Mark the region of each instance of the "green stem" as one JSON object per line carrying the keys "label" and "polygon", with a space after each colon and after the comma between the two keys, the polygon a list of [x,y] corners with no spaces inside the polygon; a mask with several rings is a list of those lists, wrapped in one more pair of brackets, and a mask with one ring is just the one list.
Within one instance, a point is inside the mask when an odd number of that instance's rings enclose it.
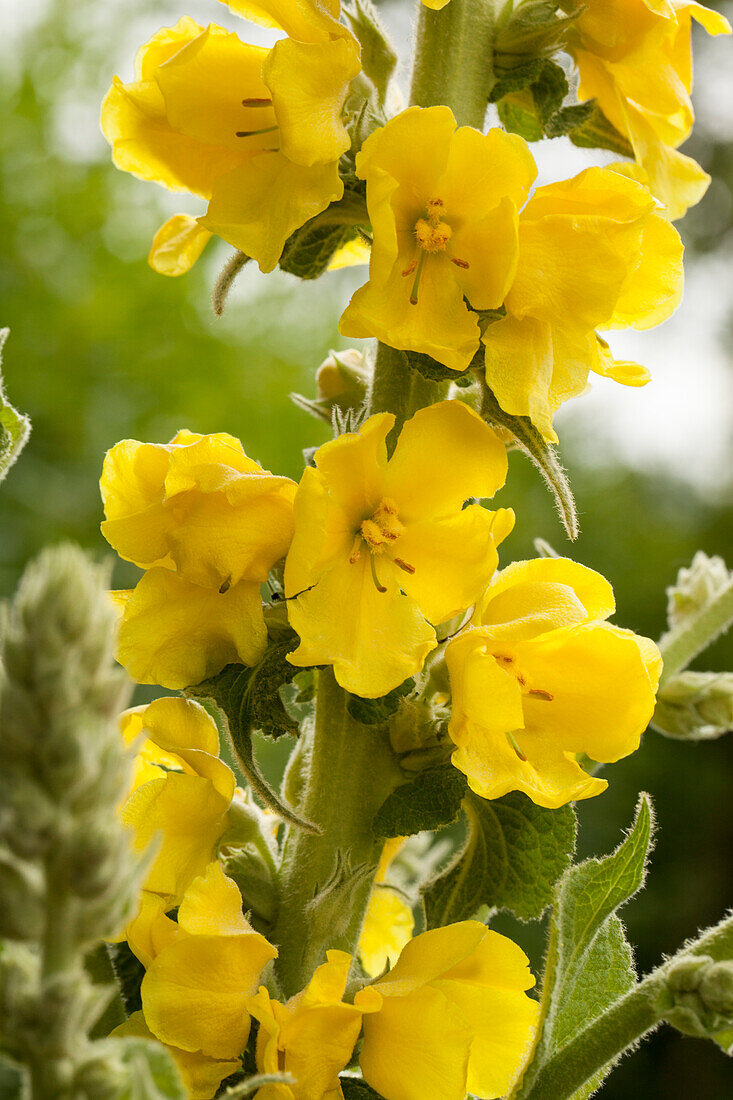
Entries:
{"label": "green stem", "polygon": [[281,906],[273,937],[279,949],[277,976],[286,997],[298,992],[311,977],[314,967],[325,960],[325,950],[333,948],[355,952],[382,845],[374,836],[371,823],[377,810],[402,778],[384,726],[363,726],[348,715],[346,693],[337,684],[330,668],[320,671],[316,711],[306,786],[299,810],[322,830],[317,836],[291,826],[285,843],[281,868]]}
{"label": "green stem", "polygon": [[411,104],[426,107],[443,104],[451,108],[459,125],[467,125],[483,129],[490,94],[495,82],[493,67],[494,29],[498,0],[451,0],[441,11],[434,11],[421,4],[418,18],[417,41],[411,87]]}
{"label": "green stem", "polygon": [[728,919],[706,932],[696,941],[650,974],[557,1052],[539,1071],[526,1091],[520,1089],[519,1096],[524,1100],[567,1100],[601,1071],[618,1060],[621,1055],[657,1026],[664,1019],[660,1008],[670,966],[684,955],[710,955],[714,960],[730,959],[733,954],[733,919]]}
{"label": "green stem", "polygon": [[661,681],[662,685],[688,666],[692,660],[733,624],[733,582],[723,589],[707,604],[698,612],[689,616],[678,629],[670,631],[660,642],[660,648],[665,662]]}

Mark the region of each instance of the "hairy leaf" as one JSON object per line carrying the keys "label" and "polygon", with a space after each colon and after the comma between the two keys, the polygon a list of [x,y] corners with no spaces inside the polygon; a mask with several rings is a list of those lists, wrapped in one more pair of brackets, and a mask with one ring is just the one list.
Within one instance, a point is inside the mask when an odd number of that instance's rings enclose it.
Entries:
{"label": "hairy leaf", "polygon": [[594,107],[593,102],[589,102],[563,107],[549,118],[545,126],[546,137],[553,138],[572,133],[587,122],[593,113]]}
{"label": "hairy leaf", "polygon": [[188,1094],[184,1087],[172,1056],[160,1043],[140,1038],[125,1038],[118,1040],[121,1060],[125,1069],[122,1089],[116,1100],[186,1100]]}
{"label": "hairy leaf", "polygon": [[398,711],[402,699],[412,691],[415,685],[415,678],[409,678],[384,696],[374,699],[367,699],[347,693],[347,708],[349,715],[362,725],[374,725],[385,721]]}
{"label": "hairy leaf", "polygon": [[497,102],[503,99],[507,95],[521,91],[531,86],[540,75],[545,63],[543,58],[534,58],[512,68],[500,77],[494,84],[490,97],[490,102]]}
{"label": "hairy leaf", "polygon": [[[2,482],[27,442],[31,427],[29,418],[19,413],[7,400],[3,384],[2,371],[0,370],[0,482]],[[2,364],[2,350],[10,331],[6,328],[0,330],[0,368]]]}
{"label": "hairy leaf", "polygon": [[517,447],[529,457],[539,471],[554,496],[558,512],[569,538],[573,540],[579,535],[579,523],[574,499],[567,476],[559,460],[557,450],[544,439],[528,417],[512,415],[504,411],[491,391],[485,386],[481,411],[483,416],[489,423],[509,431]]}
{"label": "hairy leaf", "polygon": [[538,919],[553,899],[553,887],[570,862],[575,844],[576,824],[574,810],[569,806],[556,810],[548,810],[537,806],[523,794],[515,792],[490,802],[469,791],[464,801],[469,830],[466,846],[445,873],[430,884],[424,892],[428,928],[433,928],[472,917],[481,906],[510,910],[523,920]]}
{"label": "hairy leaf", "polygon": [[454,370],[443,365],[424,353],[412,351],[404,351],[403,354],[406,358],[411,368],[417,371],[430,381],[449,381],[454,382],[458,379],[468,374],[474,365],[474,361],[463,371]]}
{"label": "hairy leaf", "polygon": [[539,120],[544,129],[549,119],[561,108],[563,101],[569,90],[566,76],[562,67],[546,59],[536,80],[531,85],[531,91]]}
{"label": "hairy leaf", "polygon": [[633,148],[625,137],[614,127],[594,101],[590,101],[593,105],[593,109],[583,123],[569,132],[570,140],[579,147],[608,149],[618,155],[633,158],[634,154]]}
{"label": "hairy leaf", "polygon": [[279,262],[280,269],[303,279],[313,279],[319,277],[327,268],[335,252],[357,234],[352,225],[325,223],[319,220],[322,215],[318,215],[294,233],[287,241]]}
{"label": "hairy leaf", "polygon": [[140,991],[145,969],[142,964],[132,952],[126,941],[116,943],[108,943],[106,947],[125,1012],[129,1016],[142,1009],[142,1004]]}
{"label": "hairy leaf", "polygon": [[263,777],[255,760],[252,736],[256,729],[273,739],[287,733],[297,734],[297,723],[288,715],[279,693],[280,687],[292,680],[299,670],[287,661],[286,656],[295,646],[295,639],[289,636],[284,640],[271,643],[261,662],[253,668],[234,664],[227,665],[218,675],[186,689],[185,694],[199,701],[213,702],[220,711],[235,754],[254,792],[274,811],[289,822],[313,832],[316,827],[298,817],[290,807],[286,806]]}
{"label": "hairy leaf", "polygon": [[467,785],[465,776],[448,762],[419,772],[413,780],[400,786],[390,794],[375,815],[373,827],[376,836],[388,838],[411,835],[427,830],[437,829],[450,824],[457,820]]}
{"label": "hairy leaf", "polygon": [[[558,885],[551,926],[543,989],[543,1028],[534,1056],[517,1097],[530,1096],[533,1084],[544,1064],[635,985],[635,977],[632,954],[616,911],[639,890],[643,883],[653,824],[652,809],[647,795],[641,795],[634,822],[628,835],[614,852],[600,859],[591,859],[570,868]],[[584,1085],[578,1096],[590,1095]],[[598,1085],[603,1076],[599,1074],[594,1079]]]}

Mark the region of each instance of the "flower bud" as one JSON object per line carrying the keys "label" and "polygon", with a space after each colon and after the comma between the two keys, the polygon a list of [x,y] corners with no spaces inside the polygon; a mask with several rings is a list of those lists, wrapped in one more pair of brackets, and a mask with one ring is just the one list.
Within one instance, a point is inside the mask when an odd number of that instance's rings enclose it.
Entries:
{"label": "flower bud", "polygon": [[715,738],[733,729],[733,673],[724,672],[715,673],[684,671],[665,683],[659,694],[652,724],[661,732],[670,737],[692,740],[702,740]]}
{"label": "flower bud", "polygon": [[667,589],[668,601],[668,620],[671,629],[677,628],[691,615],[699,611],[709,603],[724,589],[731,584],[731,575],[723,559],[718,556],[709,557],[702,551],[697,551],[690,566],[680,569],[675,584]]}
{"label": "flower bud", "polygon": [[726,961],[719,962],[706,955],[695,956],[690,955],[674,960],[669,966],[666,976],[666,984],[657,996],[657,1009],[666,1020],[685,1034],[701,1037],[713,1037],[733,1026],[733,963]]}
{"label": "flower bud", "polygon": [[360,352],[354,348],[339,352],[331,351],[316,372],[317,399],[332,404],[337,403],[342,410],[360,407],[365,398],[371,375],[371,371]]}

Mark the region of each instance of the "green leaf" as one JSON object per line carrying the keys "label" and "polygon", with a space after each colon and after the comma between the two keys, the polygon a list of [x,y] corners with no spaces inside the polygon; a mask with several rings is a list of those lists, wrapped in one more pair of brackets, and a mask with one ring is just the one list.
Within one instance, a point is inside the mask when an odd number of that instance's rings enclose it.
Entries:
{"label": "green leaf", "polygon": [[368,699],[355,695],[347,693],[347,708],[349,715],[362,725],[374,725],[382,723],[396,713],[403,698],[410,694],[416,684],[414,678],[408,678],[407,680],[384,696],[374,699]]}
{"label": "green leaf", "polygon": [[390,794],[375,815],[373,826],[375,836],[387,838],[411,835],[427,830],[434,830],[450,824],[457,820],[467,785],[465,776],[448,762],[423,770],[411,781],[402,785]]}
{"label": "green leaf", "polygon": [[570,139],[576,146],[588,148],[600,148],[607,149],[621,156],[634,158],[634,151],[627,139],[614,127],[594,101],[590,101],[594,107],[586,121],[569,132]]}
{"label": "green leaf", "polygon": [[508,95],[522,91],[531,86],[540,75],[545,63],[543,58],[533,58],[528,61],[512,68],[497,80],[492,90],[489,101],[495,103],[501,100]]}
{"label": "green leaf", "polygon": [[[27,442],[31,427],[29,418],[19,413],[8,401],[4,389],[2,373],[0,369],[0,483],[4,480],[9,470],[15,462]],[[2,350],[9,333],[9,329],[0,329],[0,368],[2,365]]]}
{"label": "green leaf", "polygon": [[[534,1056],[517,1097],[530,1096],[533,1083],[544,1065],[559,1051],[635,985],[633,957],[616,910],[637,892],[643,884],[653,825],[652,810],[648,795],[641,795],[634,822],[628,835],[613,853],[600,859],[591,859],[570,868],[558,885],[551,926],[542,997],[543,1011],[543,1028]],[[588,1095],[588,1084],[580,1092],[580,1097]],[[604,1074],[599,1072],[594,1079],[599,1084]]]}
{"label": "green leaf", "polygon": [[570,539],[575,540],[579,533],[578,517],[574,499],[567,476],[560,462],[557,450],[544,439],[528,417],[511,415],[503,410],[492,392],[484,386],[481,414],[489,423],[509,431],[515,444],[536,466],[553,495],[560,518]]}
{"label": "green leaf", "polygon": [[540,74],[530,86],[538,117],[543,128],[551,117],[561,108],[563,101],[569,90],[567,79],[563,68],[552,61],[544,61]]}
{"label": "green leaf", "polygon": [[574,810],[569,806],[554,811],[539,807],[524,795],[516,792],[489,802],[470,791],[463,802],[469,828],[467,843],[449,868],[424,890],[427,926],[433,928],[472,917],[482,905],[497,910],[509,909],[522,920],[538,919],[553,900],[553,886],[569,864],[575,844],[576,824]]}
{"label": "green leaf", "polygon": [[344,1100],[384,1100],[383,1097],[364,1081],[357,1078],[345,1076],[341,1076],[339,1080],[343,1092]]}
{"label": "green leaf", "polygon": [[126,1070],[124,1084],[116,1100],[187,1100],[187,1091],[184,1087],[172,1056],[160,1043],[140,1038],[124,1038],[117,1041],[121,1048],[120,1055],[123,1066]]}
{"label": "green leaf", "polygon": [[129,1016],[142,1009],[141,993],[140,992],[142,980],[145,974],[145,969],[142,964],[132,952],[125,940],[119,943],[112,943],[105,945],[110,960],[125,1012]]}
{"label": "green leaf", "polygon": [[370,0],[350,0],[342,6],[342,14],[361,47],[361,69],[376,87],[380,104],[384,102],[390,81],[396,67],[398,58],[396,51],[389,39],[376,9]]}
{"label": "green leaf", "polygon": [[562,108],[549,118],[545,126],[545,133],[548,138],[553,138],[572,133],[587,122],[594,110],[593,102],[589,102],[567,106]]}
{"label": "green leaf", "polygon": [[313,279],[319,277],[327,268],[334,254],[349,240],[357,235],[353,225],[335,224],[323,221],[319,214],[295,232],[286,243],[279,263],[280,269],[303,279]]}
{"label": "green leaf", "polygon": [[503,99],[498,103],[497,108],[500,121],[508,132],[517,134],[529,142],[535,142],[541,140],[544,135],[543,127],[537,117],[532,96],[528,90],[523,92],[511,95]]}
{"label": "green leaf", "polygon": [[260,663],[253,668],[234,664],[228,665],[216,676],[187,689],[184,694],[199,701],[208,701],[216,705],[221,714],[237,759],[253,790],[270,808],[285,820],[311,832],[317,831],[315,826],[296,815],[292,809],[284,804],[262,775],[254,758],[253,733],[256,729],[268,736],[276,738],[284,734],[297,734],[297,723],[288,715],[279,693],[280,686],[290,682],[299,670],[287,661],[287,655],[297,644],[297,638],[288,636],[285,640],[271,643]]}

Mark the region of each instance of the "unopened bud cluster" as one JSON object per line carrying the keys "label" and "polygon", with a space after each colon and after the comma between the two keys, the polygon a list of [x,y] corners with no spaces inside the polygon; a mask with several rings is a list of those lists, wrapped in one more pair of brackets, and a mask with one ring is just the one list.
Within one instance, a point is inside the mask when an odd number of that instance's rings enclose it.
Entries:
{"label": "unopened bud cluster", "polygon": [[702,740],[716,738],[733,729],[733,673],[684,671],[665,684],[658,697],[653,723],[655,727],[669,737]]}
{"label": "unopened bud cluster", "polygon": [[[31,1070],[32,1097],[102,1099],[112,1093],[82,1083],[100,1079],[99,1056],[85,1037],[105,1007],[109,992],[92,986],[83,969],[83,953],[104,938],[113,936],[130,916],[137,891],[139,861],[132,854],[129,839],[115,814],[128,780],[129,765],[114,721],[128,691],[126,678],[114,664],[114,611],[105,592],[106,575],[73,546],[48,550],[27,568],[16,595],[1,618],[0,658],[0,935],[9,941],[0,965],[0,1009],[5,1041],[16,1058]],[[87,1073],[92,1060],[98,1069]]]}
{"label": "unopened bud cluster", "polygon": [[704,608],[731,584],[732,576],[724,560],[718,556],[710,556],[699,550],[695,555],[690,566],[680,569],[675,584],[667,589],[668,603],[668,618],[670,629],[678,628],[692,615]]}
{"label": "unopened bud cluster", "polygon": [[687,955],[674,960],[668,969],[666,984],[660,995],[660,1007],[666,1020],[685,1034],[711,1038],[733,1026],[733,963],[727,960],[717,961],[706,955]]}

